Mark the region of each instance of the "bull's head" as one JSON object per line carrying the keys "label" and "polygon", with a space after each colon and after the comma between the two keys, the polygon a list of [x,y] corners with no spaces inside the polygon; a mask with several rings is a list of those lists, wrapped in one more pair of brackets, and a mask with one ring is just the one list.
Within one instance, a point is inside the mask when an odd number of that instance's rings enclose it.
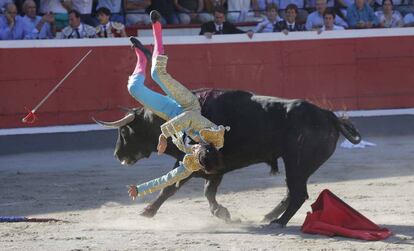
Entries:
{"label": "bull's head", "polygon": [[134,164],[139,160],[143,158],[148,158],[155,149],[159,133],[159,125],[155,125],[154,123],[152,114],[146,113],[144,109],[143,108],[131,110],[121,119],[113,122],[107,122],[94,119],[96,123],[109,128],[114,128],[118,129],[118,137],[114,153],[115,157],[120,161],[122,165],[127,165],[129,166]]}

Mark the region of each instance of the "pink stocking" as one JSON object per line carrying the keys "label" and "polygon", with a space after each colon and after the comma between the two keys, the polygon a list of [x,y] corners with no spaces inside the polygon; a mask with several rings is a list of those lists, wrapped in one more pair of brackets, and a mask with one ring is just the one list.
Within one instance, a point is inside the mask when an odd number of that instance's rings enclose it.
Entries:
{"label": "pink stocking", "polygon": [[135,52],[137,56],[137,63],[135,69],[133,73],[133,75],[136,74],[141,73],[139,74],[145,75],[146,69],[147,59],[143,52],[140,49],[136,48],[135,47]]}
{"label": "pink stocking", "polygon": [[162,27],[160,22],[157,22],[152,25],[153,30],[154,42],[155,45],[154,46],[153,56],[154,58],[160,55],[164,54],[164,51],[162,39]]}

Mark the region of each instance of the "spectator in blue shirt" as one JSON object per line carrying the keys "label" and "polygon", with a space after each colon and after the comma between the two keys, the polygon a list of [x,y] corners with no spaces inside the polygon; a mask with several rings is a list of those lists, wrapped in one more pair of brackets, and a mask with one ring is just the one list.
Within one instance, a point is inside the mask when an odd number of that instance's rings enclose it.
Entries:
{"label": "spectator in blue shirt", "polygon": [[26,0],[23,5],[23,10],[26,15],[23,18],[25,28],[28,32],[25,37],[25,39],[54,39],[56,32],[54,14],[48,13],[42,16],[44,17],[36,16],[36,12],[37,8],[36,3],[32,0]]}
{"label": "spectator in blue shirt", "polygon": [[376,17],[372,8],[364,1],[366,0],[355,0],[355,3],[350,6],[347,11],[347,16],[349,27],[352,28],[362,29],[367,28],[371,28],[375,27],[379,25],[379,21],[377,17]]}
{"label": "spectator in blue shirt", "polygon": [[17,8],[15,4],[11,3],[6,6],[5,13],[4,15],[0,16],[0,40],[17,40],[24,39],[28,32],[25,28],[24,22],[22,18],[19,16],[17,16]]}

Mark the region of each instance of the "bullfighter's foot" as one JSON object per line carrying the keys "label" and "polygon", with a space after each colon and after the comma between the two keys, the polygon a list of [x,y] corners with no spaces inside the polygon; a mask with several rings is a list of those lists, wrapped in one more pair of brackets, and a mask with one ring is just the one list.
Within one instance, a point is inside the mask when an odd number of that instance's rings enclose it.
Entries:
{"label": "bullfighter's foot", "polygon": [[149,206],[145,207],[143,211],[139,214],[142,216],[149,218],[151,218],[155,216],[157,212],[158,211],[154,209]]}
{"label": "bullfighter's foot", "polygon": [[155,23],[160,21],[161,17],[161,15],[158,11],[154,10],[153,9],[150,13],[150,18],[152,23],[155,24]]}
{"label": "bullfighter's foot", "polygon": [[217,206],[217,207],[211,210],[212,214],[220,219],[227,221],[225,222],[230,222],[231,220],[231,216],[227,208],[224,207],[220,205]]}
{"label": "bullfighter's foot", "polygon": [[132,44],[132,46],[138,49],[143,52],[148,61],[149,60],[150,60],[152,56],[152,54],[140,41],[136,38],[131,36],[129,39]]}

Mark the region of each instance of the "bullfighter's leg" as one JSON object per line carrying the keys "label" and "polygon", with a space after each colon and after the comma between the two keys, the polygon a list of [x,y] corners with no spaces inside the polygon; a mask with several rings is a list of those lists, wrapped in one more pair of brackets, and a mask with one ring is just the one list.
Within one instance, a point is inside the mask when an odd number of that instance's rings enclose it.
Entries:
{"label": "bullfighter's leg", "polygon": [[[198,100],[196,96],[184,86],[172,77],[166,70],[168,58],[164,53],[162,38],[162,27],[159,21],[155,20],[152,26],[153,30],[154,42],[154,47],[152,63],[151,74],[153,79],[162,89],[169,97],[175,100],[178,104],[182,106],[184,110],[200,110],[200,105]],[[151,11],[151,17],[154,21],[153,16],[156,11]]]}
{"label": "bullfighter's leg", "polygon": [[[157,212],[162,205],[167,199],[175,194],[192,176],[192,175],[182,180],[178,183],[178,187],[176,184],[166,187],[160,191],[160,192],[156,199],[153,201],[147,206],[144,209],[140,214],[141,215],[147,217],[151,217],[155,216]],[[178,162],[177,160],[176,166],[178,166]]]}
{"label": "bullfighter's leg", "polygon": [[229,213],[228,209],[224,207],[217,202],[216,197],[218,187],[222,181],[223,175],[213,175],[215,176],[210,176],[206,181],[204,189],[204,193],[208,200],[210,206],[210,210],[213,215],[217,217],[226,221],[230,221],[231,219],[230,213]]}
{"label": "bullfighter's leg", "polygon": [[128,85],[128,91],[136,100],[162,118],[166,120],[175,116],[182,113],[182,109],[180,105],[174,100],[167,96],[165,96],[153,91],[145,86],[145,77],[146,71],[147,57],[149,52],[136,38],[132,37],[130,39],[134,46],[135,52],[137,57],[137,61],[136,66],[133,73],[129,78]]}
{"label": "bullfighter's leg", "polygon": [[289,190],[287,189],[286,195],[285,196],[282,200],[272,211],[265,215],[264,220],[263,218],[262,222],[270,222],[276,219],[284,212],[285,212],[289,204],[290,200]]}
{"label": "bullfighter's leg", "polygon": [[[160,16],[157,11],[152,11],[150,14],[153,25],[152,24],[155,47],[154,45],[151,73],[153,79],[169,97],[175,100],[183,109],[183,113],[191,111],[192,115],[187,117],[183,115],[180,120],[183,118],[187,118],[191,117],[191,120],[186,120],[191,127],[184,127],[184,123],[182,126],[184,131],[189,129],[194,130],[195,133],[200,133],[200,136],[206,141],[211,142],[206,139],[207,138],[217,139],[219,141],[223,141],[224,127],[220,128],[205,117],[201,115],[201,108],[197,97],[189,90],[175,79],[168,73],[166,68],[168,59],[167,55],[162,55],[164,51],[162,40],[162,27],[159,21]],[[169,128],[172,133],[182,130],[177,128]],[[163,131],[164,136],[168,137],[171,134]],[[216,148],[221,148],[223,144],[219,144]],[[174,123],[166,123],[165,125],[171,125]]]}

